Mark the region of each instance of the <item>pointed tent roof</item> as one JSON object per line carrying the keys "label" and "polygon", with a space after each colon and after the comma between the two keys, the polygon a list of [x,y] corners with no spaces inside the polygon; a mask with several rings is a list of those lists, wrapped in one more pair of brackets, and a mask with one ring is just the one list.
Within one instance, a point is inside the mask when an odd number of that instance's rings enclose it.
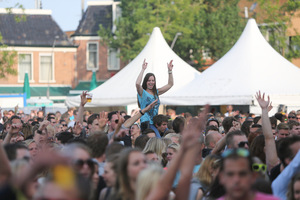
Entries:
{"label": "pointed tent roof", "polygon": [[[119,72],[100,86],[90,92],[94,95],[92,101],[85,106],[121,106],[136,103],[137,101],[137,93],[135,85],[136,80],[141,70],[144,59],[148,62],[148,66],[144,74],[151,72],[155,74],[156,78],[156,84],[158,88],[167,84],[168,80],[168,74],[167,63],[173,60],[174,68],[173,67],[174,86],[166,94],[172,91],[176,91],[186,85],[192,80],[200,75],[200,73],[181,59],[181,58],[174,53],[165,40],[159,28],[155,27],[147,44],[138,56]],[[78,106],[80,102],[80,98],[78,97],[70,97],[66,99],[66,106]],[[176,92],[172,95],[169,95],[168,98],[176,98]],[[161,101],[164,104],[166,100],[162,94]]]}
{"label": "pointed tent roof", "polygon": [[[256,92],[260,90],[267,93],[272,97],[273,105],[281,103],[288,105],[299,105],[300,95],[300,88],[296,86],[299,85],[300,69],[291,63],[274,50],[265,39],[258,28],[254,18],[249,20],[241,36],[234,46],[219,60],[209,68],[202,73],[200,77],[194,80],[179,91],[176,91],[178,97],[167,103],[175,105],[202,105],[209,103],[212,105],[224,105],[228,104],[239,105],[251,105],[252,101]],[[174,94],[169,93],[170,96]]]}

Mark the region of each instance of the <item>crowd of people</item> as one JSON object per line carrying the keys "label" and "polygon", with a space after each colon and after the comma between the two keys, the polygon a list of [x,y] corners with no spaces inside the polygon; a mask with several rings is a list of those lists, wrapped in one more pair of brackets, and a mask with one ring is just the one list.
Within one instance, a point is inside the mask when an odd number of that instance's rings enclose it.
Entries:
{"label": "crowd of people", "polygon": [[147,74],[141,86],[142,77],[147,65],[146,59],[136,84],[140,109],[130,116],[123,112],[108,112],[93,113],[85,109],[87,101],[87,92],[82,93],[79,109],[71,108],[65,113],[45,113],[41,111],[24,114],[20,109],[5,111],[1,117],[0,170],[0,199],[71,200],[150,200],[187,199],[192,200],[229,199],[235,200],[282,199],[295,200],[300,199],[300,122],[300,111],[293,111],[288,114],[280,113],[270,117],[268,113],[272,108],[269,98],[259,92],[255,95],[261,108],[261,117],[250,113],[242,113],[230,106],[227,107],[228,113],[211,113],[207,104],[197,116],[186,113],[177,116],[173,109],[166,115],[158,114],[159,95],[169,90],[173,84],[172,71],[173,67],[172,60],[168,65],[169,83],[162,88],[156,89],[154,74]]}

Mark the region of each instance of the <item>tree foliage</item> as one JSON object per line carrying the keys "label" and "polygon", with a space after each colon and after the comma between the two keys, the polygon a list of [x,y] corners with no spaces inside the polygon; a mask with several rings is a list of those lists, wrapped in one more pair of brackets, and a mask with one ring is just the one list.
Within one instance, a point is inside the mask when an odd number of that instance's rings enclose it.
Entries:
{"label": "tree foliage", "polygon": [[[254,12],[255,14],[253,17],[259,21],[260,26],[260,30],[266,35],[268,35],[268,39],[273,48],[288,59],[296,58],[300,58],[300,50],[299,52],[300,44],[300,40],[298,31],[293,27],[292,19],[299,16],[299,10],[300,6],[300,2],[296,0],[288,0],[284,1],[276,0],[255,0],[258,4],[259,8],[259,12]],[[290,33],[287,31],[291,29],[294,33],[292,37],[289,37]],[[254,2],[254,0],[249,0],[250,2]]]}
{"label": "tree foliage", "polygon": [[105,29],[100,25],[99,34],[105,44],[112,48],[120,49],[120,55],[124,61],[128,61],[136,57],[143,48],[148,40],[151,33],[154,27],[159,27],[170,46],[177,32],[183,33],[178,39],[174,47],[174,51],[187,62],[195,61],[197,67],[201,67],[203,63],[202,52],[206,51],[210,52],[211,57],[216,60],[223,56],[234,44],[243,30],[244,22],[239,15],[238,0],[228,0],[226,1],[220,0],[146,0],[148,1],[141,0],[121,0],[121,4],[122,16],[116,22],[116,30],[113,34],[110,29]]}
{"label": "tree foliage", "polygon": [[[13,50],[8,50],[7,47],[9,47],[5,44],[4,44],[2,35],[0,32],[0,79],[2,79],[6,77],[8,75],[17,75],[17,71],[14,67],[15,64],[17,60],[17,52]],[[7,13],[12,14],[13,10],[13,8],[18,8],[23,10],[24,13],[24,8],[21,4],[17,3],[14,7],[6,8]],[[15,15],[15,21],[19,23],[26,20],[26,18],[25,14],[20,14],[22,15]]]}

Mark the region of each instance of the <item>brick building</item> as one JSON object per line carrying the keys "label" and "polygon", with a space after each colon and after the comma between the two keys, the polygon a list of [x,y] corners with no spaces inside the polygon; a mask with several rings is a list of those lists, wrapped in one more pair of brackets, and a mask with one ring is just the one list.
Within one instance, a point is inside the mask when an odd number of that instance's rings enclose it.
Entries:
{"label": "brick building", "polygon": [[[70,89],[75,86],[76,53],[77,47],[70,41],[65,33],[61,29],[53,19],[49,10],[40,10],[30,9],[26,10],[18,9],[14,9],[9,14],[6,9],[0,9],[0,31],[2,35],[4,44],[7,45],[7,48],[2,48],[1,51],[8,50],[14,50],[18,53],[14,67],[17,71],[17,76],[13,75],[9,75],[3,79],[0,79],[0,94],[7,94],[22,93],[25,72],[28,72],[32,97],[46,97],[48,88],[49,86],[50,94],[50,99],[56,102],[63,102]],[[16,17],[20,17],[21,20],[16,20]],[[26,16],[23,21],[21,16]]]}

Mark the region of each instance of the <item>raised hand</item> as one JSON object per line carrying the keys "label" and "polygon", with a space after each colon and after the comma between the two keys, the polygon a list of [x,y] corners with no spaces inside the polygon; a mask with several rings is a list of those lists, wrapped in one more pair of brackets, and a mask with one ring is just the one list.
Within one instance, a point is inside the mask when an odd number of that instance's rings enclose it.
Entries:
{"label": "raised hand", "polygon": [[99,123],[99,127],[102,131],[104,129],[108,121],[108,117],[106,112],[104,111],[103,111],[99,113],[99,118],[98,119]]}
{"label": "raised hand", "polygon": [[142,66],[142,69],[146,70],[145,69],[147,68],[148,62],[147,64],[146,60],[145,58]]}
{"label": "raised hand", "polygon": [[205,130],[206,118],[209,109],[209,105],[206,105],[204,110],[199,114],[199,116],[198,120],[194,121],[194,122],[189,124],[184,130],[182,134],[183,138],[182,146],[181,147],[185,150],[186,150],[196,145],[198,145],[199,140],[203,131]]}
{"label": "raised hand", "polygon": [[39,129],[39,130],[43,131],[41,130],[44,130],[50,123],[51,122],[45,119],[43,120],[45,121],[41,122]]}
{"label": "raised hand", "polygon": [[77,121],[76,124],[73,129],[73,132],[75,136],[79,136],[82,130],[82,125],[83,124],[79,123],[79,121]]}
{"label": "raised hand", "polygon": [[272,107],[272,102],[270,102],[270,105],[268,107],[268,112],[270,112],[272,110],[273,106]]}
{"label": "raised hand", "polygon": [[168,63],[167,64],[168,70],[171,71],[173,70],[173,63],[172,65],[173,60],[172,60]]}
{"label": "raised hand", "polygon": [[264,92],[262,96],[260,91],[256,93],[256,98],[259,104],[262,109],[267,109],[270,103],[270,98],[268,95],[268,99],[267,101],[263,98],[265,98],[265,94]]}
{"label": "raised hand", "polygon": [[87,93],[87,91],[83,91],[81,95],[80,94],[81,100],[81,106],[84,106],[87,102],[87,97],[86,99]]}

